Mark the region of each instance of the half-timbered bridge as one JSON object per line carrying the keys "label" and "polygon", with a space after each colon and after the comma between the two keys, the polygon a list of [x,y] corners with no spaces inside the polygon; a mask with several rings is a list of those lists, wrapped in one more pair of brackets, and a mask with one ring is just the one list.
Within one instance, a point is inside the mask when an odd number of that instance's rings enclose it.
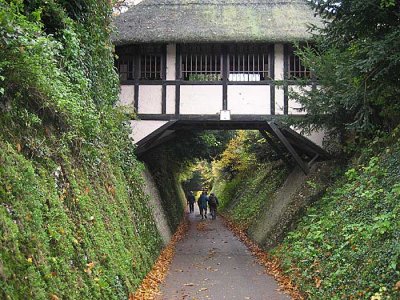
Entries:
{"label": "half-timbered bridge", "polygon": [[299,91],[299,80],[305,81],[309,89],[317,89],[317,83],[312,74],[301,62],[294,50],[293,42],[304,43],[310,42],[311,37],[307,30],[307,23],[319,23],[305,1],[297,0],[202,0],[144,0],[114,19],[118,32],[114,38],[118,57],[116,64],[121,80],[120,104],[131,106],[135,109],[138,119],[132,121],[133,135],[139,155],[167,140],[182,129],[258,129],[279,154],[282,148],[289,152],[304,172],[308,173],[310,164],[317,160],[326,159],[330,156],[320,146],[321,136],[316,135],[309,140],[289,128],[282,127],[278,120],[283,116],[304,114],[299,103],[291,97],[290,90]]}

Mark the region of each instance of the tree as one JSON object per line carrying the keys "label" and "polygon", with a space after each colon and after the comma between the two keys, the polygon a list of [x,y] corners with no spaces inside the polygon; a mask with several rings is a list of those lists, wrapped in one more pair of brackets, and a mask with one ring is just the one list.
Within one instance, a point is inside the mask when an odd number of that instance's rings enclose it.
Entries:
{"label": "tree", "polygon": [[304,90],[303,95],[297,94],[298,100],[308,113],[305,119],[294,121],[304,129],[317,129],[323,127],[329,130],[342,133],[350,129],[354,130],[362,136],[368,136],[378,129],[390,130],[400,122],[400,103],[399,99],[400,89],[400,2],[393,0],[311,0],[310,3],[323,20],[324,26],[320,28],[310,28],[315,36],[316,45],[297,51],[305,65],[313,69],[321,87],[308,92]]}

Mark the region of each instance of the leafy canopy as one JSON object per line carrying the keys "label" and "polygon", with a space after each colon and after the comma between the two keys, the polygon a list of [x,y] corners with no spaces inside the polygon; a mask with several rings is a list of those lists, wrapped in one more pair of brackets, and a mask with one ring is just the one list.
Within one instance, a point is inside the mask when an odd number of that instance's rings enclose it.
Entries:
{"label": "leafy canopy", "polygon": [[313,69],[321,87],[296,96],[308,113],[304,119],[296,121],[305,129],[314,129],[322,127],[335,131],[344,132],[349,129],[355,130],[362,135],[368,135],[379,129],[391,129],[400,121],[400,105],[399,101],[400,87],[399,73],[400,65],[400,2],[392,0],[347,0],[337,1],[329,0],[325,1],[311,0],[311,4],[324,21],[325,26],[321,28],[312,28],[316,42],[315,46],[298,51],[305,64]]}

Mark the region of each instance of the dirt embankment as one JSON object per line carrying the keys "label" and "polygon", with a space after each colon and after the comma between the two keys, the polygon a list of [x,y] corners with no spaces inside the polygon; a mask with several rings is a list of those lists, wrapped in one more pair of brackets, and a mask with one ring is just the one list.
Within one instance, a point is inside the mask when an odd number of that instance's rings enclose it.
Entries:
{"label": "dirt embankment", "polygon": [[333,165],[332,161],[329,163],[318,163],[313,166],[309,175],[305,175],[300,169],[294,169],[289,175],[283,185],[275,193],[271,199],[266,199],[265,205],[259,215],[257,219],[253,221],[248,230],[248,233],[251,238],[265,249],[269,249],[275,246],[283,239],[285,234],[290,230],[304,211],[307,206],[321,196],[329,184],[331,180]]}

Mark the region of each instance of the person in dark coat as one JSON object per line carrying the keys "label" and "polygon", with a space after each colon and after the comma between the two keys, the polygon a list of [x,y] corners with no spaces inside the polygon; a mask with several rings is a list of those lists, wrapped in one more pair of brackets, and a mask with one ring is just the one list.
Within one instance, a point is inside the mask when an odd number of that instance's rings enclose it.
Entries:
{"label": "person in dark coat", "polygon": [[203,191],[198,200],[199,210],[200,208],[200,214],[202,218],[202,219],[207,218],[207,207],[208,199],[207,192],[205,191]]}
{"label": "person in dark coat", "polygon": [[194,212],[194,208],[195,198],[192,191],[190,191],[187,196],[187,203],[189,207],[189,213],[190,213]]}
{"label": "person in dark coat", "polygon": [[214,193],[211,193],[209,197],[208,203],[210,210],[211,216],[212,214],[212,219],[214,220],[216,219],[216,215],[217,207],[219,204],[219,202],[217,198]]}

